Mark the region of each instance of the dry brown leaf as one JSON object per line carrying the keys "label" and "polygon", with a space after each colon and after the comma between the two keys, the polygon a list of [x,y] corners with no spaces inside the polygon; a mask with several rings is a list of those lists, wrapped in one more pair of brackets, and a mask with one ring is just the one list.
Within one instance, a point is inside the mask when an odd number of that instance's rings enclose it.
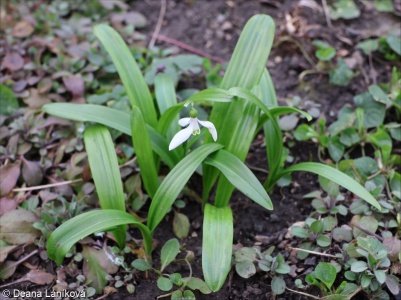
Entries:
{"label": "dry brown leaf", "polygon": [[19,203],[16,200],[16,199],[4,197],[2,198],[0,198],[0,216],[1,216],[8,212],[13,210],[17,207]]}
{"label": "dry brown leaf", "polygon": [[21,209],[17,209],[19,210],[14,210],[7,213],[2,216],[2,221],[0,225],[0,239],[5,241],[10,244],[16,245],[28,243],[33,242],[36,237],[40,236],[40,232],[31,225],[40,219],[32,212],[27,210]]}
{"label": "dry brown leaf", "polygon": [[20,70],[24,65],[24,60],[21,56],[21,55],[16,52],[11,52],[7,54],[6,55],[3,60],[2,64],[2,68],[5,68],[12,72],[14,72]]}
{"label": "dry brown leaf", "polygon": [[15,162],[15,163],[2,166],[0,168],[1,179],[0,184],[0,196],[3,196],[9,193],[15,186],[17,182],[18,178],[20,174],[20,161]]}
{"label": "dry brown leaf", "polygon": [[0,263],[3,263],[7,257],[9,253],[13,251],[14,250],[19,246],[17,245],[10,245],[12,246],[0,247]]}
{"label": "dry brown leaf", "polygon": [[39,161],[35,162],[36,161],[31,161],[24,159],[23,160],[22,175],[24,180],[28,186],[33,186],[38,185],[42,182],[43,176],[42,168],[41,167]]}
{"label": "dry brown leaf", "polygon": [[79,97],[83,95],[84,91],[84,82],[81,76],[79,75],[74,75],[70,77],[65,77],[63,78],[63,82],[66,88],[69,92],[71,92],[74,97]]}
{"label": "dry brown leaf", "polygon": [[20,21],[22,22],[19,22],[14,26],[12,34],[15,37],[23,38],[29,36],[33,33],[34,29],[34,28],[29,22],[25,21]]}
{"label": "dry brown leaf", "polygon": [[49,284],[53,282],[55,278],[55,276],[42,270],[31,270],[30,272],[26,274],[23,278],[27,281],[29,281],[39,285],[42,285]]}
{"label": "dry brown leaf", "polygon": [[51,102],[47,95],[41,95],[36,89],[32,88],[30,89],[29,90],[29,95],[24,101],[29,107],[37,109],[42,107],[44,105]]}
{"label": "dry brown leaf", "polygon": [[9,260],[0,265],[0,278],[2,279],[6,279],[12,276],[14,273],[18,265],[19,264],[15,261],[11,261]]}

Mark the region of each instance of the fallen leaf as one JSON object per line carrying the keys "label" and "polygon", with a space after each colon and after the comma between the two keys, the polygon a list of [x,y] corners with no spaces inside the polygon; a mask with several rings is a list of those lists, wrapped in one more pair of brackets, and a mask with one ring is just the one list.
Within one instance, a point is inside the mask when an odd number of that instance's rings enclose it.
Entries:
{"label": "fallen leaf", "polygon": [[3,215],[1,220],[0,227],[0,239],[6,241],[7,243],[15,245],[28,243],[33,241],[36,237],[40,236],[40,232],[31,225],[40,219],[32,212],[27,210],[21,209],[17,209],[9,212]]}
{"label": "fallen leaf", "polygon": [[0,167],[0,173],[2,178],[0,184],[0,196],[3,196],[9,193],[15,186],[19,177],[20,173],[20,161],[14,162],[16,163],[5,165]]}
{"label": "fallen leaf", "polygon": [[24,101],[29,107],[37,109],[42,107],[44,105],[51,102],[47,95],[43,95],[39,94],[38,90],[32,88],[30,89],[29,90],[29,95]]}
{"label": "fallen leaf", "polygon": [[385,238],[383,241],[384,246],[389,250],[388,256],[391,261],[396,261],[398,260],[398,256],[401,251],[401,240],[397,237],[391,237],[389,238]]}
{"label": "fallen leaf", "polygon": [[33,33],[34,29],[34,28],[29,22],[25,21],[19,21],[14,27],[12,33],[14,37],[18,37],[21,38],[29,36]]}
{"label": "fallen leaf", "polygon": [[39,193],[39,197],[40,197],[43,203],[43,204],[55,199],[57,199],[58,195],[58,194],[50,192],[49,190],[41,190]]}
{"label": "fallen leaf", "polygon": [[38,185],[42,182],[43,176],[42,167],[41,169],[40,164],[39,162],[31,161],[24,159],[23,158],[22,175],[24,180],[28,186],[33,186]]}
{"label": "fallen leaf", "polygon": [[1,198],[0,199],[0,216],[1,216],[10,211],[15,210],[18,205],[18,201],[17,203],[16,199],[3,197]]}
{"label": "fallen leaf", "polygon": [[7,257],[9,253],[13,251],[14,249],[18,247],[18,245],[14,245],[10,246],[0,247],[0,263],[3,263]]}
{"label": "fallen leaf", "polygon": [[20,70],[24,65],[24,59],[16,52],[11,52],[7,54],[6,55],[3,60],[2,64],[2,68],[5,68],[12,72],[14,72]]}
{"label": "fallen leaf", "polygon": [[70,77],[65,77],[63,78],[63,82],[67,90],[72,93],[73,96],[76,97],[82,96],[84,92],[84,82],[81,76],[75,75],[74,75]]}
{"label": "fallen leaf", "polygon": [[36,284],[41,285],[49,284],[53,282],[55,278],[55,275],[53,275],[42,270],[32,270],[28,273],[22,278],[20,278],[25,280],[23,281],[29,281]]}
{"label": "fallen leaf", "polygon": [[7,261],[0,265],[0,278],[2,279],[6,279],[12,276],[14,273],[18,265],[17,262],[13,261]]}

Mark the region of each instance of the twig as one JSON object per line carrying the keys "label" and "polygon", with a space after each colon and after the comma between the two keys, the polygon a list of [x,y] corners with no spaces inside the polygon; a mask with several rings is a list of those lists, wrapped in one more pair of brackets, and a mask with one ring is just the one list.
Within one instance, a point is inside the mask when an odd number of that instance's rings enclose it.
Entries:
{"label": "twig", "polygon": [[211,60],[224,65],[225,61],[224,60],[218,57],[216,57],[205,52],[201,50],[195,48],[186,44],[176,40],[159,34],[156,37],[157,40],[163,41],[176,46],[183,49],[196,54],[210,59]]}
{"label": "twig", "polygon": [[327,4],[326,0],[322,0],[323,9],[325,16],[328,27],[333,28],[330,17],[328,11]]}
{"label": "twig", "polygon": [[161,6],[159,15],[158,20],[156,24],[156,26],[150,42],[148,48],[151,49],[153,48],[160,32],[163,22],[166,11],[166,4],[167,0],[161,0]]}
{"label": "twig", "polygon": [[37,190],[54,187],[70,184],[80,182],[83,180],[81,179],[75,179],[77,180],[72,180],[60,182],[44,185],[37,186],[25,188],[18,188],[11,190],[14,192],[23,192],[28,191]]}
{"label": "twig", "polygon": [[300,248],[293,247],[289,247],[290,249],[306,252],[312,254],[314,254],[327,257],[336,258],[337,258],[337,256],[329,254],[318,252],[310,250],[308,250]]}
{"label": "twig", "polygon": [[306,294],[308,293],[301,292],[294,290],[291,289],[286,287],[286,289],[294,293],[295,293],[305,296],[310,297],[314,299],[318,299],[318,300],[321,298],[312,295],[310,294]]}
{"label": "twig", "polygon": [[355,221],[350,223],[352,224],[351,225],[355,227],[369,235],[373,236],[379,240],[381,241],[385,240],[382,237],[376,234],[370,230],[362,226]]}
{"label": "twig", "polygon": [[[5,272],[8,269],[20,264],[21,263],[29,258],[35,254],[36,254],[40,251],[37,249],[36,249],[29,254],[22,258],[18,261],[15,262],[8,266],[4,269],[1,271]],[[0,286],[0,288],[1,288],[18,283],[23,281],[18,280],[13,282]]]}
{"label": "twig", "polygon": [[266,169],[253,166],[252,166],[248,164],[246,164],[249,169],[263,173],[267,174],[269,173]]}

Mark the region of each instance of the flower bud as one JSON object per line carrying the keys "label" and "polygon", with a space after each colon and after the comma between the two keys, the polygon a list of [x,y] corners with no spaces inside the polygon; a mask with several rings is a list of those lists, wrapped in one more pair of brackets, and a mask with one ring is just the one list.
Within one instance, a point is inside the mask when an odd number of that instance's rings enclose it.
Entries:
{"label": "flower bud", "polygon": [[196,118],[198,116],[198,112],[195,108],[191,108],[189,112],[189,116],[192,118]]}

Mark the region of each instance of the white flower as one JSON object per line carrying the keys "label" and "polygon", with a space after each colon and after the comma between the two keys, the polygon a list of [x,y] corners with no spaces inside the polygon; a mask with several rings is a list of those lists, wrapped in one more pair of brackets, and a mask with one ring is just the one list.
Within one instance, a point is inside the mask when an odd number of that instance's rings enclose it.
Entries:
{"label": "white flower", "polygon": [[207,128],[211,134],[215,142],[217,139],[217,132],[215,127],[212,122],[206,121],[201,121],[196,117],[189,117],[180,119],[178,123],[183,127],[189,125],[177,133],[173,138],[169,146],[169,151],[174,149],[189,139],[191,135],[195,135],[200,134],[200,129],[199,124]]}

